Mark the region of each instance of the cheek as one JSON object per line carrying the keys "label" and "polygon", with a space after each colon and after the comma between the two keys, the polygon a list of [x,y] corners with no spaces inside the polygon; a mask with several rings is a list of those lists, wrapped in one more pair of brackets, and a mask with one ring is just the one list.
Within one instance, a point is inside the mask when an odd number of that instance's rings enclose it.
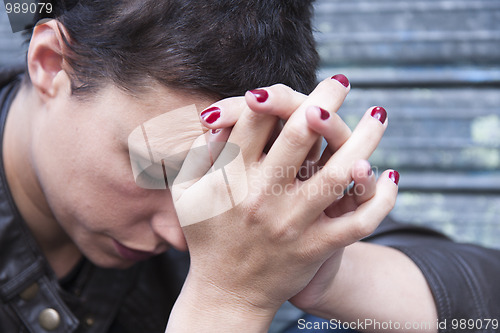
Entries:
{"label": "cheek", "polygon": [[60,151],[60,157],[52,156],[43,160],[42,174],[40,177],[50,208],[58,221],[67,229],[83,228],[89,231],[98,232],[107,232],[118,227],[128,227],[139,221],[148,221],[156,210],[170,198],[166,193],[155,193],[141,189],[135,184],[129,164],[114,162],[119,161],[120,156],[105,147],[98,149],[90,149],[90,145],[78,150],[77,154],[64,153]]}
{"label": "cheek", "polygon": [[101,194],[92,200],[104,210],[112,210],[114,215],[117,219],[129,221],[141,221],[146,220],[150,221],[159,215],[164,220],[169,220],[173,219],[176,223],[176,214],[174,208],[171,194],[168,189],[154,190],[141,188],[136,183],[130,167],[130,161],[125,159],[119,168],[106,172],[102,169],[102,177],[101,181],[95,183],[96,188],[95,191]]}
{"label": "cheek", "polygon": [[108,138],[105,142],[112,143],[108,146],[102,146],[98,149],[87,151],[79,166],[78,172],[80,176],[75,182],[75,188],[79,189],[78,197],[75,196],[77,212],[87,223],[88,228],[105,232],[116,232],[116,229],[129,228],[137,231],[147,228],[153,219],[160,215],[163,223],[171,225],[177,223],[176,215],[174,210],[171,196],[169,190],[152,190],[140,188],[135,181],[128,152],[121,147],[119,141]]}
{"label": "cheek", "polygon": [[[56,117],[49,119],[42,129],[36,148],[39,178],[51,210],[61,224],[73,230],[84,228],[93,232],[109,233],[116,230],[150,222],[154,219],[160,224],[171,227],[178,224],[169,190],[146,190],[139,187],[135,182],[128,153],[124,134],[115,118],[103,118],[107,113],[96,113],[92,116],[79,109],[72,113],[62,112]],[[183,150],[188,149],[196,136],[203,132],[200,123],[183,117],[187,123],[171,122],[176,124],[174,129],[170,124],[168,136],[163,135],[166,127],[154,122],[147,128],[148,132],[162,148],[168,147],[167,154],[176,150],[172,147]],[[162,140],[165,138],[173,140],[167,144]],[[158,153],[165,153],[161,148]],[[179,142],[184,144],[181,149]]]}

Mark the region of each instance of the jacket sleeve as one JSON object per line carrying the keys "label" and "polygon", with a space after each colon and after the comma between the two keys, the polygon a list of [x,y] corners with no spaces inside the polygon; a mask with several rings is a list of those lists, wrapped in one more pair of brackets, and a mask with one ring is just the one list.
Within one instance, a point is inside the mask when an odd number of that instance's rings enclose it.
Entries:
{"label": "jacket sleeve", "polygon": [[439,332],[500,332],[499,322],[500,318],[500,251],[469,244],[457,243],[443,235],[434,231],[420,227],[397,223],[390,219],[386,219],[372,236],[368,237],[365,241],[392,247],[404,253],[418,266],[427,280],[435,300],[438,313]]}

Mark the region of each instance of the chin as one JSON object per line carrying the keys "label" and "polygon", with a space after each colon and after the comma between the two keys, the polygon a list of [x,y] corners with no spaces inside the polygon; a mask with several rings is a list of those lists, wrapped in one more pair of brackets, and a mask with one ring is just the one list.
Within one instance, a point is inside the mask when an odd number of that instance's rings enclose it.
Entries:
{"label": "chin", "polygon": [[102,268],[113,269],[127,269],[133,266],[136,262],[130,261],[128,260],[111,257],[101,256],[88,256],[87,259],[97,266]]}

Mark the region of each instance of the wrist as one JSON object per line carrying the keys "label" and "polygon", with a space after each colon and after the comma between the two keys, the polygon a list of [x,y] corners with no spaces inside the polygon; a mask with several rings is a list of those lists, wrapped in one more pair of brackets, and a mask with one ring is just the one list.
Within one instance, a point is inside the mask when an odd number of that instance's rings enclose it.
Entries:
{"label": "wrist", "polygon": [[330,306],[332,299],[336,299],[334,287],[333,286],[338,278],[340,267],[342,266],[343,259],[344,247],[335,251],[329,259],[323,263],[323,264],[309,283],[302,291],[290,299],[290,300],[295,306],[308,313],[317,314],[322,308]]}
{"label": "wrist", "polygon": [[217,287],[210,283],[199,281],[188,276],[180,295],[176,302],[170,317],[166,332],[171,333],[200,331],[213,332],[232,332],[244,330],[248,332],[268,332],[270,324],[278,308],[271,307],[269,308],[263,308],[255,305],[243,298],[230,292]]}

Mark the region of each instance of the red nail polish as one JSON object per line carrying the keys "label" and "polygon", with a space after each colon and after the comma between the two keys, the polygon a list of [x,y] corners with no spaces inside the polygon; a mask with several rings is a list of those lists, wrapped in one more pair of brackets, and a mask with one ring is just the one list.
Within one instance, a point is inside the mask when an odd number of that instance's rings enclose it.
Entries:
{"label": "red nail polish", "polygon": [[392,171],[388,173],[390,174],[388,175],[391,180],[397,185],[399,184],[400,176],[399,172],[396,171]]}
{"label": "red nail polish", "polygon": [[201,112],[200,116],[203,118],[207,117],[210,113],[217,111],[220,112],[220,108],[216,107],[211,107],[207,109],[206,109]]}
{"label": "red nail polish", "polygon": [[220,109],[217,107],[211,107],[201,112],[200,117],[206,122],[210,124],[214,123],[216,120],[220,118]]}
{"label": "red nail polish", "polygon": [[373,175],[373,169],[370,168],[368,171],[368,176],[371,177],[369,176]]}
{"label": "red nail polish", "polygon": [[250,91],[256,98],[259,103],[263,103],[267,100],[269,96],[267,91],[262,89],[255,89],[257,90],[252,90]]}
{"label": "red nail polish", "polygon": [[382,124],[384,124],[386,120],[387,116],[387,114],[386,110],[382,107],[376,107],[372,109],[371,115],[372,117],[379,120]]}
{"label": "red nail polish", "polygon": [[346,87],[346,88],[349,87],[349,81],[345,75],[341,74],[339,74],[332,76],[331,79],[336,80]]}
{"label": "red nail polish", "polygon": [[221,132],[223,130],[219,129],[212,129],[211,132],[212,135],[215,135]]}
{"label": "red nail polish", "polygon": [[330,115],[331,114],[327,111],[321,108],[319,108],[320,112],[320,116],[322,120],[326,120],[329,119]]}

